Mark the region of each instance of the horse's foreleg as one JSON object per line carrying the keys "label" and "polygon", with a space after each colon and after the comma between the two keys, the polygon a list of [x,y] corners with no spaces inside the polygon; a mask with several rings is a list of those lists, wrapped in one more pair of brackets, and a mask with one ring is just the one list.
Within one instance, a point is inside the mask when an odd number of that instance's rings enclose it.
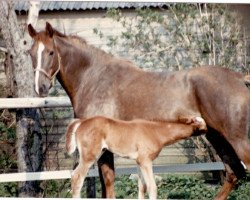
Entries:
{"label": "horse's foreleg", "polygon": [[214,200],[226,200],[230,193],[233,189],[237,181],[237,179],[234,173],[231,169],[226,163],[225,165],[226,175],[224,184],[223,185],[219,192],[216,196]]}
{"label": "horse's foreleg", "polygon": [[157,189],[156,184],[154,178],[152,165],[152,161],[143,161],[139,163],[140,169],[142,173],[144,179],[146,183],[147,190],[149,194],[149,198],[152,200],[153,199],[157,199]]}
{"label": "horse's foreleg", "polygon": [[109,152],[110,151],[105,151],[102,155],[98,161],[98,166],[100,178],[102,189],[102,198],[115,198],[114,183],[115,178],[114,165],[114,158],[113,153]]}

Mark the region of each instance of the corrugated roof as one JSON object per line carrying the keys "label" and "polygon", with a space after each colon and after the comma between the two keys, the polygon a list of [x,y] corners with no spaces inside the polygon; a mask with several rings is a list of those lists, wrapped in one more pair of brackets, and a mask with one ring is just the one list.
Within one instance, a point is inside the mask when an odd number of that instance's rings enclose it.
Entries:
{"label": "corrugated roof", "polygon": [[[42,1],[40,4],[40,11],[44,11],[65,10],[87,10],[98,9],[119,8],[133,8],[152,7],[161,7],[165,5],[167,5],[167,3],[146,2],[115,2],[107,1],[109,2],[85,1]],[[28,11],[29,9],[29,1],[17,1],[15,7],[16,11]]]}

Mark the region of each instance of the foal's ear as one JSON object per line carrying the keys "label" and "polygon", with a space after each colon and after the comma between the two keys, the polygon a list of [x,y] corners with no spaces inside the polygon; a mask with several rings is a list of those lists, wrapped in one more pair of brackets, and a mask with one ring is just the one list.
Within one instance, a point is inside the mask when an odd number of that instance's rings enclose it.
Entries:
{"label": "foal's ear", "polygon": [[52,38],[54,33],[54,29],[52,27],[50,23],[46,22],[46,29],[45,27],[46,35],[47,35]]}
{"label": "foal's ear", "polygon": [[37,32],[36,31],[30,23],[28,26],[28,31],[30,36],[33,38],[37,35]]}

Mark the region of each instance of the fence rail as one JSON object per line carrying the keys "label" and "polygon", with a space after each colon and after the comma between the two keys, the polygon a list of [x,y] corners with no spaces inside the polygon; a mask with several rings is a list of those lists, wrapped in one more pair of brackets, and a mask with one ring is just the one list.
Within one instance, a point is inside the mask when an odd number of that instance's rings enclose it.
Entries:
{"label": "fence rail", "polygon": [[[71,103],[68,97],[48,97],[44,98],[0,98],[0,109],[8,109],[29,108],[41,108],[64,107],[70,107]],[[71,170],[62,170],[58,171],[32,172],[12,173],[4,174],[0,174],[0,182],[14,182],[25,181],[44,180],[63,179],[67,179],[71,177]],[[183,164],[179,164],[164,166],[154,166],[154,173],[158,173],[183,172],[207,171],[224,170],[224,164],[221,162],[211,162],[209,163],[205,163]],[[137,167],[129,167],[127,168],[116,168],[116,175],[129,174],[137,174]],[[94,177],[98,176],[98,170],[95,168],[89,170],[88,177]]]}
{"label": "fence rail", "polygon": [[[13,173],[5,174],[0,174],[0,182],[17,182],[26,181],[45,180],[66,179],[72,178],[71,177],[72,170],[61,170],[59,171],[34,172]],[[209,171],[224,170],[224,166],[222,162],[214,162],[210,163],[206,163],[184,164],[177,165],[161,166],[154,166],[153,169],[155,174],[159,174],[175,172],[186,172],[205,171]],[[116,169],[116,175],[125,175],[136,174],[137,172],[137,167],[131,167],[127,168],[120,168]],[[98,175],[98,171],[95,167],[94,169],[90,169],[87,176],[90,177],[97,177]]]}
{"label": "fence rail", "polygon": [[71,105],[70,99],[67,97],[46,97],[44,98],[0,98],[0,109],[4,109],[27,108],[42,108],[61,107],[70,107]]}

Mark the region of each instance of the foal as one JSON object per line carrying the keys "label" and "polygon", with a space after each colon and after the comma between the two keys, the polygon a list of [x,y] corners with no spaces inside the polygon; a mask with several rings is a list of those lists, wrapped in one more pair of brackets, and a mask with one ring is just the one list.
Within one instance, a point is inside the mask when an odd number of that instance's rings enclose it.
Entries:
{"label": "foal", "polygon": [[[89,169],[102,154],[104,150],[108,150],[122,157],[126,157],[131,159],[135,159],[141,170],[149,195],[150,199],[157,199],[157,191],[152,168],[152,162],[158,155],[164,146],[185,138],[189,137],[195,133],[201,133],[207,130],[205,122],[202,117],[195,117],[185,121],[185,123],[176,123],[156,121],[135,120],[131,121],[125,121],[97,116],[85,120],[81,119],[77,119],[70,123],[67,129],[66,136],[66,148],[68,153],[72,154],[77,147],[79,151],[80,159],[79,164],[72,174],[72,193],[73,197],[80,197],[80,192],[85,178]],[[140,187],[139,196],[143,198],[144,194],[140,194],[142,191]]]}

